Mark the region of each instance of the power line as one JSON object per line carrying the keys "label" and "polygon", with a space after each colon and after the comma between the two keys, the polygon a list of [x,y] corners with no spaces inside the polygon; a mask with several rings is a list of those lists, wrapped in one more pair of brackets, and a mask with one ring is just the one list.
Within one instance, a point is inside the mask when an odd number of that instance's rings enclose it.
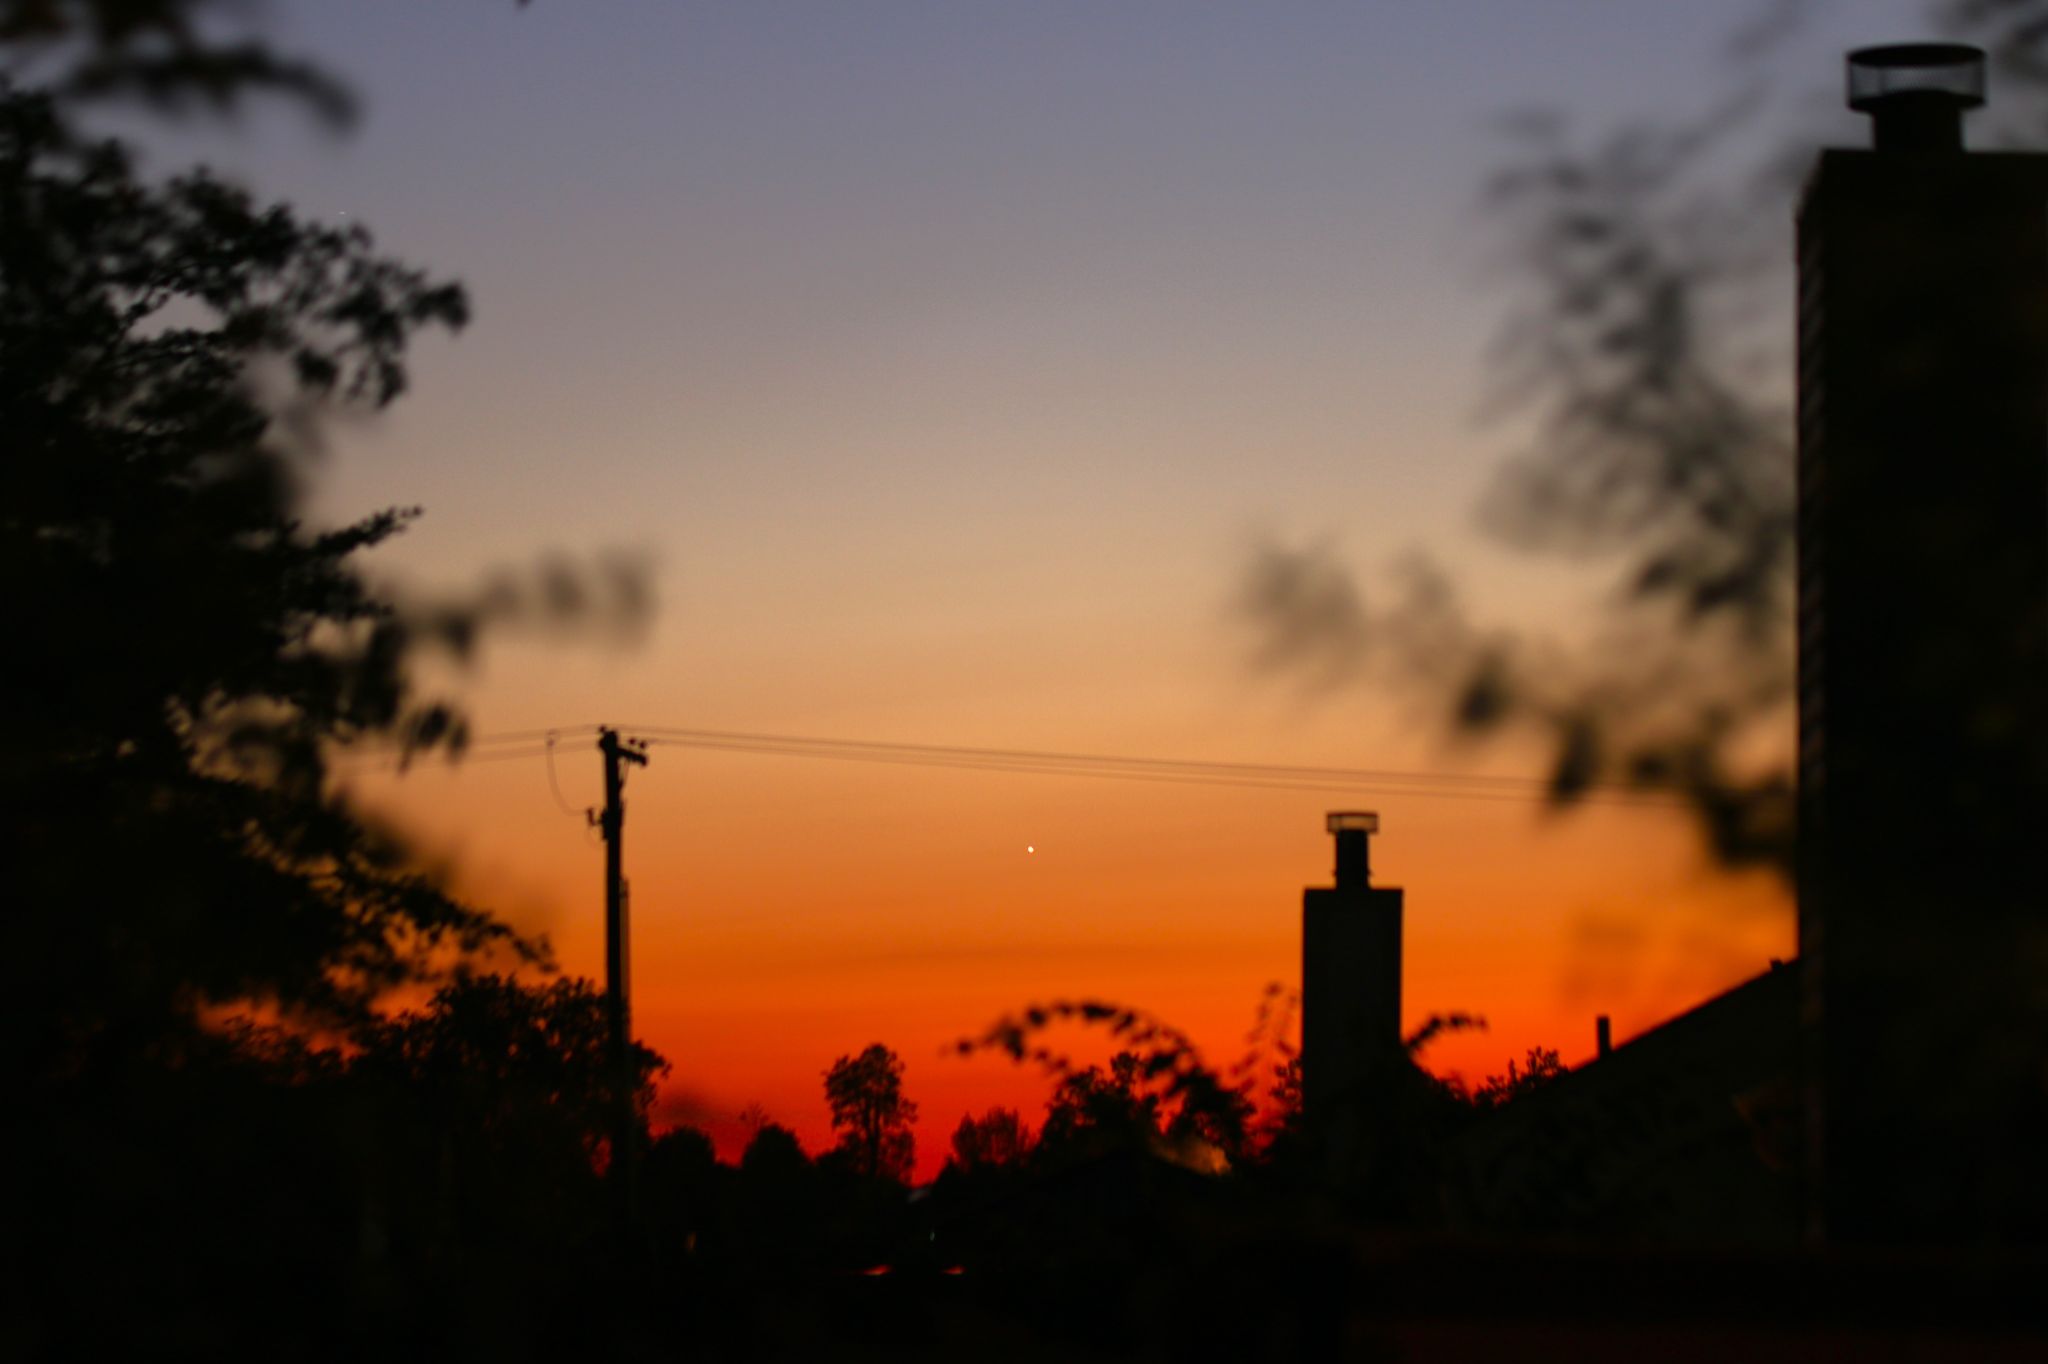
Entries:
{"label": "power line", "polygon": [[480,752],[464,752],[447,755],[449,764],[520,760],[546,756],[550,750],[546,745],[512,749],[496,749]]}
{"label": "power line", "polygon": [[593,723],[520,731],[509,731],[490,734],[466,736],[466,744],[471,747],[492,745],[509,742],[553,741],[561,737],[597,733],[601,726]]}
{"label": "power line", "polygon": [[[801,735],[644,725],[619,727],[621,731],[647,736],[647,742],[707,751],[1017,774],[1272,790],[1528,803],[1549,799],[1550,785],[1536,778],[1138,757],[1119,755],[841,739]],[[554,751],[559,737],[600,732],[595,724],[474,736],[454,761],[489,762],[545,758],[553,797],[566,813],[578,814],[562,796],[554,769]],[[1584,803],[1667,808],[1685,803],[1679,795],[1599,783],[1578,798]]]}
{"label": "power line", "polygon": [[588,811],[578,811],[567,803],[563,796],[558,783],[554,759],[554,752],[558,736],[557,731],[548,731],[546,748],[548,781],[551,792],[556,802],[563,812],[573,818],[588,819]]}
{"label": "power line", "polygon": [[[399,757],[377,754],[341,754],[329,765],[338,770],[353,772],[397,772],[425,766],[434,755],[431,750],[422,750],[413,755]],[[455,766],[461,763],[480,763],[521,760],[546,756],[550,750],[544,746],[531,746],[514,749],[496,749],[480,752],[468,751],[458,754],[440,751],[441,766]]]}
{"label": "power line", "polygon": [[[1290,790],[1373,791],[1389,794],[1525,801],[1546,797],[1548,784],[1528,778],[1205,761],[819,738],[808,736],[685,729],[663,726],[634,726],[652,742],[708,750],[1021,773],[1129,779]],[[1676,796],[1606,786],[1583,798],[1613,804],[1668,805],[1678,803]]]}
{"label": "power line", "polygon": [[1152,758],[1033,750],[998,749],[819,738],[804,736],[679,729],[661,726],[639,726],[635,730],[671,744],[742,751],[786,751],[818,756],[840,753],[852,756],[992,765],[1003,769],[1124,771],[1223,778],[1311,782],[1319,786],[1407,783],[1466,789],[1483,793],[1524,795],[1545,788],[1546,784],[1529,778]]}
{"label": "power line", "polygon": [[679,744],[782,745],[865,753],[880,752],[1048,766],[1095,766],[1268,778],[1358,781],[1417,781],[1464,785],[1479,789],[1523,790],[1543,784],[1526,778],[1174,759],[1165,759],[1038,750],[1002,749],[820,738],[790,735],[680,729],[661,726],[640,726],[635,730]]}
{"label": "power line", "polygon": [[542,756],[558,737],[597,733],[597,724],[464,736],[460,748],[439,742],[417,746],[408,751],[400,744],[380,739],[361,746],[345,746],[331,755],[334,765],[352,770],[393,770],[438,757],[444,761],[491,761]]}
{"label": "power line", "polygon": [[1302,781],[1267,781],[1252,778],[1062,766],[995,763],[919,756],[880,754],[675,740],[650,737],[649,743],[770,756],[781,756],[1030,775],[1096,779],[1118,779],[1164,784],[1201,785],[1248,789],[1365,793],[1369,790],[1378,794],[1525,803],[1536,797],[1526,794],[1397,787],[1382,783],[1370,784]]}

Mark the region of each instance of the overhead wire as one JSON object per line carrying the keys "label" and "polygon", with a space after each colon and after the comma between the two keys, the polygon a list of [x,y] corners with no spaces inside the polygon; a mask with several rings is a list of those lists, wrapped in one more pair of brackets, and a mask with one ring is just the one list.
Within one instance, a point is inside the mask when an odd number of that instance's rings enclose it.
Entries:
{"label": "overhead wire", "polygon": [[488,762],[518,760],[545,756],[550,750],[546,745],[512,749],[491,749],[483,751],[465,751],[451,756],[455,762]]}
{"label": "overhead wire", "polygon": [[[804,736],[687,729],[665,726],[621,726],[656,743],[708,750],[1033,774],[1112,778],[1269,789],[1373,792],[1446,798],[1526,801],[1549,797],[1549,784],[1526,778],[1129,757],[1123,756],[832,739]],[[1673,795],[1637,789],[1601,786],[1580,798],[1611,804],[1666,805],[1677,802]]]}
{"label": "overhead wire", "polygon": [[[644,737],[649,744],[722,752],[1004,773],[1254,789],[1525,803],[1552,799],[1552,786],[1538,778],[1157,758],[1088,753],[857,740],[787,734],[713,730],[657,725],[618,725],[618,731]],[[585,724],[550,729],[500,732],[469,737],[462,753],[449,755],[459,762],[490,762],[545,758],[551,794],[564,813],[582,816],[562,795],[553,760],[560,738],[598,732],[602,726]],[[1577,795],[1584,803],[1665,808],[1683,803],[1678,794],[1602,782]]]}
{"label": "overhead wire", "polygon": [[974,758],[997,762],[1017,762],[1040,766],[1106,766],[1152,770],[1197,771],[1210,774],[1348,780],[1418,780],[1476,786],[1480,788],[1525,788],[1533,783],[1529,779],[1480,775],[1415,773],[1394,771],[1138,757],[1039,750],[1006,749],[837,739],[790,735],[683,729],[661,726],[626,726],[636,733],[653,735],[674,743],[786,745],[857,752],[927,755],[936,758]]}
{"label": "overhead wire", "polygon": [[1096,779],[1118,779],[1162,784],[1215,786],[1246,789],[1364,793],[1369,789],[1378,794],[1525,803],[1532,798],[1525,794],[1394,787],[1390,785],[1301,781],[1266,781],[1253,778],[1089,768],[951,760],[926,756],[891,755],[773,747],[768,745],[725,745],[703,742],[651,739],[650,743],[770,756],[783,756],[896,765],[937,767],[959,770]]}
{"label": "overhead wire", "polygon": [[1033,750],[998,749],[818,738],[805,736],[680,729],[663,726],[629,726],[635,733],[653,736],[651,741],[706,748],[827,756],[836,755],[894,761],[925,761],[947,765],[989,767],[997,770],[1121,772],[1231,779],[1309,783],[1319,786],[1409,783],[1497,794],[1523,795],[1544,784],[1525,778],[1148,758]]}
{"label": "overhead wire", "polygon": [[492,761],[502,758],[541,756],[546,746],[559,737],[596,732],[600,726],[590,724],[552,728],[462,736],[459,747],[441,742],[414,747],[408,753],[400,742],[382,738],[338,748],[330,755],[337,765],[355,768],[382,769],[421,763],[433,758],[448,760]]}
{"label": "overhead wire", "polygon": [[554,758],[555,747],[559,736],[556,731],[548,731],[546,747],[547,763],[546,767],[549,786],[555,801],[565,814],[587,821],[589,812],[577,810],[569,805],[564,798],[558,783]]}
{"label": "overhead wire", "polygon": [[597,732],[600,726],[594,723],[533,730],[511,731],[466,736],[465,743],[471,747],[509,742],[530,742],[535,741],[552,742],[561,737]]}

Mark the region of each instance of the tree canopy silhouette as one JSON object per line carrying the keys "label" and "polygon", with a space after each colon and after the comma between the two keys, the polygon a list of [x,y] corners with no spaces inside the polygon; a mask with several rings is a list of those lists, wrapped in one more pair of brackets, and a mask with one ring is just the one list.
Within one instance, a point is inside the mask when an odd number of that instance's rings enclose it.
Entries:
{"label": "tree canopy silhouette", "polygon": [[855,1057],[843,1056],[824,1074],[825,1093],[839,1137],[838,1149],[855,1173],[867,1177],[909,1182],[914,1158],[914,1136],[910,1125],[917,1117],[917,1106],[902,1093],[903,1062],[892,1050],[876,1042]]}
{"label": "tree canopy silhouette", "polygon": [[1039,1140],[1047,1152],[1125,1148],[1151,1149],[1161,1138],[1162,1094],[1149,1085],[1145,1058],[1132,1051],[1120,1051],[1110,1058],[1107,1067],[1091,1065],[1064,1073],[1048,1100]]}
{"label": "tree canopy silhouette", "polygon": [[[101,1334],[118,1350],[138,1322],[193,1351],[258,1337],[291,1353],[307,1328],[371,1336],[457,1276],[481,1317],[536,1312],[519,1290],[604,1225],[593,1157],[614,1081],[596,995],[581,981],[533,987],[475,972],[487,962],[544,963],[545,947],[455,899],[329,783],[329,750],[366,741],[404,758],[464,746],[464,724],[450,705],[419,695],[411,667],[429,647],[465,657],[481,624],[513,615],[574,615],[608,604],[502,580],[469,602],[418,604],[381,595],[362,575],[359,558],[416,514],[392,508],[334,528],[309,527],[300,509],[325,415],[344,407],[381,408],[403,392],[412,340],[467,320],[462,290],[380,254],[366,231],[314,224],[204,173],[145,180],[123,147],[75,130],[82,102],[117,95],[235,110],[243,93],[280,88],[332,121],[347,111],[337,80],[194,17],[204,0],[0,0],[0,535],[0,623],[12,645],[0,686],[18,727],[0,757],[0,885],[11,946],[0,979],[16,1010],[3,1050],[20,1087],[7,1131],[41,1186],[17,1211],[35,1274],[17,1330],[30,1353],[82,1351]],[[379,1010],[397,987],[442,987],[426,1007],[388,1019]],[[643,1101],[653,1055],[642,1050],[636,1089]]]}
{"label": "tree canopy silhouette", "polygon": [[1028,1158],[1034,1147],[1033,1137],[1016,1110],[1001,1106],[990,1107],[980,1118],[964,1114],[951,1139],[952,1163],[963,1171],[1017,1168]]}
{"label": "tree canopy silhouette", "polygon": [[[426,1009],[407,1011],[377,1025],[355,1067],[361,1073],[388,1078],[448,1109],[455,1122],[484,1141],[502,1145],[516,1132],[527,1146],[548,1146],[589,1164],[606,1152],[618,1104],[621,1076],[612,1059],[610,1030],[603,992],[585,980],[563,978],[532,987],[498,975],[462,978],[440,989]],[[653,1100],[653,1083],[668,1064],[644,1044],[632,1044],[629,1105],[643,1125]]]}
{"label": "tree canopy silhouette", "polygon": [[1505,1074],[1491,1074],[1470,1094],[1470,1101],[1478,1108],[1497,1108],[1538,1090],[1569,1073],[1556,1049],[1535,1046],[1528,1049],[1522,1064],[1510,1057]]}
{"label": "tree canopy silhouette", "polygon": [[740,1168],[745,1172],[767,1179],[787,1178],[809,1169],[811,1162],[794,1133],[782,1125],[772,1122],[763,1122],[753,1133],[742,1153]]}
{"label": "tree canopy silhouette", "polygon": [[404,389],[406,347],[421,328],[459,328],[468,314],[461,289],[377,255],[365,231],[312,225],[199,172],[156,187],[140,182],[120,146],[76,137],[47,96],[0,88],[0,426],[9,432],[0,556],[8,580],[36,590],[8,594],[0,619],[19,660],[0,681],[10,712],[26,722],[0,770],[17,936],[8,988],[46,1028],[36,1053],[56,1061],[108,1028],[135,1043],[218,1003],[256,999],[336,1025],[362,1021],[379,991],[430,974],[438,955],[502,946],[531,959],[541,951],[408,868],[402,848],[326,789],[325,745],[377,737],[411,749],[460,742],[463,729],[449,707],[417,697],[406,668],[423,632],[364,584],[355,557],[398,531],[414,513],[393,508],[331,531],[309,531],[298,513],[298,484],[311,422],[323,402],[388,403]]}

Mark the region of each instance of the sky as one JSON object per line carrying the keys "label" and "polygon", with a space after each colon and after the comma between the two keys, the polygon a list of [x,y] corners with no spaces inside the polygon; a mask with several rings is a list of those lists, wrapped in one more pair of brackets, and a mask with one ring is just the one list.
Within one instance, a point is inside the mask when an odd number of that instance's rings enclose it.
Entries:
{"label": "sky", "polygon": [[[659,605],[636,640],[501,638],[469,670],[437,674],[485,733],[607,723],[1368,769],[1540,774],[1540,752],[1454,747],[1414,698],[1260,672],[1233,601],[1257,545],[1327,545],[1369,594],[1412,551],[1445,563],[1485,619],[1570,629],[1606,585],[1597,570],[1520,556],[1486,537],[1473,507],[1524,430],[1483,416],[1489,346],[1513,282],[1477,203],[1511,110],[1556,107],[1588,130],[1703,108],[1738,84],[1725,48],[1758,4],[1625,5],[1603,0],[1322,3],[778,3],[279,0],[255,13],[278,44],[314,55],[356,86],[365,115],[344,137],[285,110],[146,133],[157,169],[201,159],[310,215],[369,224],[385,250],[466,283],[476,320],[417,349],[413,391],[385,414],[336,422],[314,486],[316,520],[416,503],[426,516],[368,567],[406,590],[452,589],[544,555],[631,551],[652,564]],[[657,747],[628,788],[636,1030],[670,1060],[659,1120],[703,1125],[736,1156],[750,1108],[828,1145],[822,1071],[875,1040],[903,1056],[927,1174],[962,1114],[1004,1102],[1036,1118],[1047,1082],[1000,1059],[945,1056],[945,1044],[1035,1000],[1092,997],[1138,1006],[1187,1029],[1218,1063],[1236,1059],[1266,983],[1298,984],[1300,890],[1330,879],[1326,809],[1377,808],[1376,879],[1407,889],[1406,1014],[1475,1010],[1491,1029],[1443,1041],[1424,1059],[1474,1080],[1537,1044],[1583,1060],[1603,1012],[1625,1038],[1793,953],[1789,900],[1768,877],[1721,874],[1672,810],[1607,807],[1558,816],[1533,801],[1237,789],[866,765]],[[602,978],[602,855],[579,812],[600,799],[596,752],[583,734],[541,759],[349,778],[472,897],[552,941],[564,970]],[[1846,46],[1928,36],[1908,0],[1827,7],[1775,60],[1826,105]],[[1859,139],[1852,116],[1821,114],[1828,135]]]}

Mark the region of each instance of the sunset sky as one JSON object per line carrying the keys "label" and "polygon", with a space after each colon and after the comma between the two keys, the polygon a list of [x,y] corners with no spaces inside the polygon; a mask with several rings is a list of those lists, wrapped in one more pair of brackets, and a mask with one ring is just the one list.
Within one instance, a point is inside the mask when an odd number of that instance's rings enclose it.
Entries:
{"label": "sunset sky", "polygon": [[[1512,283],[1476,203],[1510,110],[1552,105],[1589,130],[1659,111],[1694,113],[1739,84],[1725,48],[1756,0],[1668,5],[1562,0],[1241,4],[1083,0],[776,3],[308,0],[267,6],[268,32],[353,81],[365,118],[344,138],[283,112],[149,135],[156,170],[202,159],[310,215],[368,223],[389,252],[466,282],[476,321],[419,349],[412,392],[383,417],[337,425],[314,499],[322,520],[419,503],[425,519],[371,562],[380,581],[447,590],[547,554],[631,550],[653,562],[660,606],[638,641],[505,639],[449,679],[483,734],[599,722],[1264,763],[1540,775],[1537,750],[1455,748],[1414,698],[1260,672],[1232,603],[1255,546],[1328,544],[1371,593],[1412,550],[1448,564],[1483,620],[1570,629],[1608,584],[1599,567],[1536,562],[1487,539],[1472,508],[1521,430],[1480,419],[1489,343]],[[1474,1079],[1538,1043],[1583,1060],[1602,1012],[1625,1037],[1793,952],[1789,902],[1769,878],[1720,875],[1672,810],[1615,807],[1554,816],[1535,801],[1252,790],[840,763],[657,747],[628,790],[636,1025],[671,1062],[660,1120],[704,1125],[736,1156],[748,1105],[827,1146],[822,1070],[876,1040],[903,1055],[927,1174],[963,1112],[1008,1102],[1036,1121],[1046,1083],[999,1060],[942,1056],[944,1044],[1036,999],[1095,996],[1150,1009],[1232,1061],[1267,982],[1298,983],[1300,890],[1330,878],[1326,809],[1378,809],[1377,879],[1408,890],[1407,1014],[1470,1009],[1493,1023],[1425,1057]],[[552,939],[565,970],[602,977],[602,852],[574,812],[601,800],[595,747],[583,734],[561,746],[555,794],[538,759],[350,778],[479,900]],[[1927,36],[1908,0],[1837,3],[1774,57],[1789,103],[1746,134],[1753,152],[1776,149],[1795,116],[1842,142],[1863,137],[1852,115],[1826,113],[1845,46]]]}

